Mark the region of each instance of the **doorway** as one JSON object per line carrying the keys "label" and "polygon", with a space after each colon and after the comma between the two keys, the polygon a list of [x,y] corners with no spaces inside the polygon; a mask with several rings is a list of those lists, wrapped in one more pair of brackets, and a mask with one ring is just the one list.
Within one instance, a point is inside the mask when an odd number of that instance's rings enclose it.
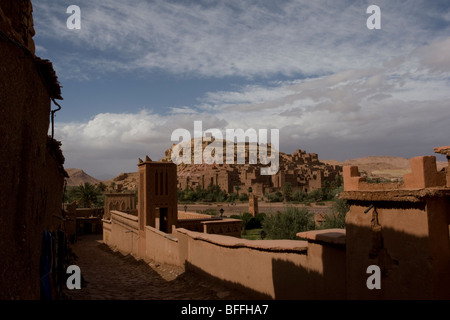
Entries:
{"label": "doorway", "polygon": [[168,233],[167,226],[168,228],[168,208],[166,207],[162,207],[160,208],[159,209],[159,230],[163,232]]}

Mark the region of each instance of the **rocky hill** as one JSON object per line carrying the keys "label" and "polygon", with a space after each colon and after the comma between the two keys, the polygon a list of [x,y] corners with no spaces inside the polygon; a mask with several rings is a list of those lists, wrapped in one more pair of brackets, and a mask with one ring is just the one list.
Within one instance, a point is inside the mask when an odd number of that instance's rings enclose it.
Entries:
{"label": "rocky hill", "polygon": [[68,168],[70,169],[65,169],[69,176],[67,180],[67,186],[78,186],[87,182],[91,184],[96,184],[101,182],[101,180],[99,180],[89,175],[82,170],[80,169],[72,168]]}
{"label": "rocky hill", "polygon": [[116,177],[112,179],[103,182],[109,187],[112,185],[116,191],[125,191],[123,190],[133,191],[137,189],[138,185],[138,172],[133,172],[129,173],[121,173]]}

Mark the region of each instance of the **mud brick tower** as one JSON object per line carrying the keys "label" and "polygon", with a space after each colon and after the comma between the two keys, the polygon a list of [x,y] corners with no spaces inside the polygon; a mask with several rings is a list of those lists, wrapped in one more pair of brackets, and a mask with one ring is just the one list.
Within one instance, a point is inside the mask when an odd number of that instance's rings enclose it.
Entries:
{"label": "mud brick tower", "polygon": [[250,194],[249,197],[249,213],[254,216],[255,216],[259,213],[258,206],[258,199],[256,195],[252,194]]}
{"label": "mud brick tower", "polygon": [[145,234],[145,226],[150,226],[168,234],[172,232],[172,226],[176,225],[177,219],[177,168],[175,164],[168,162],[156,162],[147,157],[145,161],[139,160],[138,167],[139,176],[138,205],[139,231]]}

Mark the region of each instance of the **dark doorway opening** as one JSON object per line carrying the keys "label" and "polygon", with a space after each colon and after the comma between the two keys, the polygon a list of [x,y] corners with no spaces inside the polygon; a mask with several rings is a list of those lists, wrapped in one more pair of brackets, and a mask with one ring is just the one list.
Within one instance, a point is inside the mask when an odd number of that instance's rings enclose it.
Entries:
{"label": "dark doorway opening", "polygon": [[168,233],[167,226],[168,228],[168,208],[166,207],[164,207],[159,209],[159,217],[160,215],[159,222],[159,230],[163,232]]}

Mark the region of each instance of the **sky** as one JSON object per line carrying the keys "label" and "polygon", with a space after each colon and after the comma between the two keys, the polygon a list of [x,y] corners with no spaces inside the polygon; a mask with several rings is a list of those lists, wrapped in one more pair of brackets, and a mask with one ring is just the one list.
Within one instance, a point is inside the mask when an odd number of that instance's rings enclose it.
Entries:
{"label": "sky", "polygon": [[[186,1],[164,0],[69,0],[33,0],[36,55],[52,61],[62,87],[63,100],[58,102],[63,108],[55,114],[55,138],[61,141],[67,168],[79,168],[99,179],[109,179],[123,172],[136,172],[138,159],[148,156],[158,161],[175,141],[170,140],[174,129],[183,128],[193,133],[194,121],[202,121],[203,129],[278,129],[280,152],[292,153],[299,149],[318,154],[320,159],[341,161],[366,156],[396,156],[408,158],[423,155],[436,155],[439,162],[446,159],[433,153],[433,147],[450,145],[450,0],[381,1],[335,0],[194,0]],[[71,4],[80,7],[80,29],[69,29],[66,22],[73,14],[66,11]],[[380,7],[380,29],[368,29],[367,24],[373,13],[366,10],[371,4]]]}

